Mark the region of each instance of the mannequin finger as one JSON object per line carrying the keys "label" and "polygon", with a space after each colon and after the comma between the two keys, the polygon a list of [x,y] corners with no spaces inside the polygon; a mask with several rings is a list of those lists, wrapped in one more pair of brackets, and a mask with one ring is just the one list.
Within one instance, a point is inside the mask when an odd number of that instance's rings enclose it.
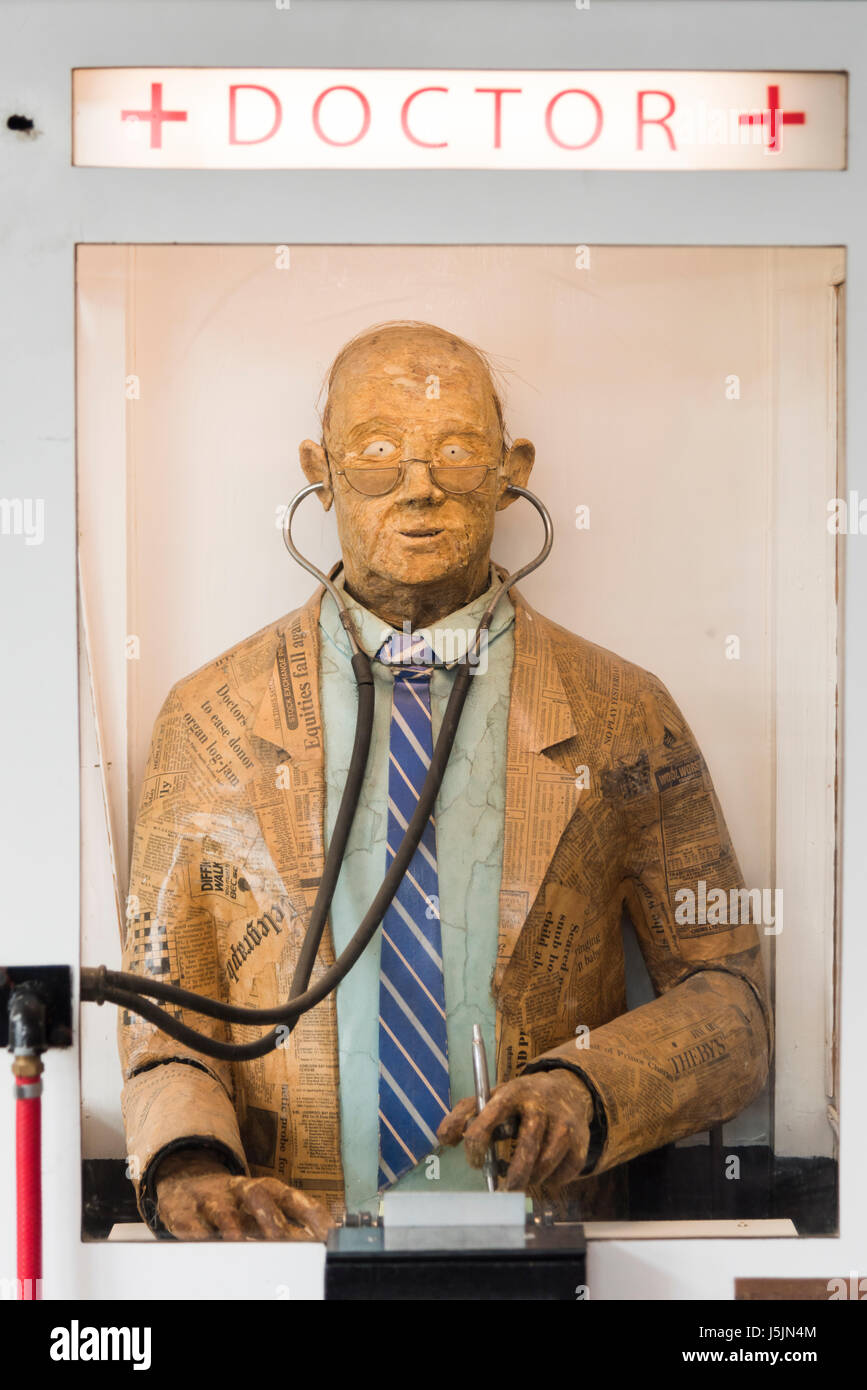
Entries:
{"label": "mannequin finger", "polygon": [[284,1186],[283,1190],[277,1194],[277,1200],[283,1212],[290,1220],[295,1222],[318,1241],[325,1242],[331,1229],[336,1225],[327,1210],[321,1204],[297,1189]]}
{"label": "mannequin finger", "polygon": [[493,1094],[482,1112],[467,1127],[464,1133],[464,1140],[468,1159],[472,1166],[481,1167],[487,1149],[490,1145],[494,1131],[511,1116],[521,1114],[526,1095],[523,1100],[521,1090],[507,1085]]}
{"label": "mannequin finger", "polygon": [[549,1124],[544,1144],[539,1153],[531,1175],[533,1183],[543,1183],[550,1174],[556,1170],[572,1148],[572,1136],[568,1124],[562,1120],[555,1120]]}
{"label": "mannequin finger", "polygon": [[290,1224],[274,1197],[263,1184],[254,1180],[248,1180],[241,1194],[241,1199],[247,1211],[255,1217],[261,1233],[266,1239],[275,1240],[292,1239],[292,1232]]}
{"label": "mannequin finger", "polygon": [[211,1226],[191,1203],[185,1203],[173,1210],[171,1206],[159,1212],[160,1220],[177,1240],[205,1240],[214,1238],[215,1233]]}
{"label": "mannequin finger", "polygon": [[243,1205],[239,1203],[238,1210],[238,1214],[242,1232],[242,1238],[245,1240],[258,1240],[262,1238],[262,1232],[256,1216]]}
{"label": "mannequin finger", "polygon": [[232,1240],[243,1240],[245,1236],[240,1213],[231,1198],[203,1198],[200,1203],[200,1213],[204,1218],[223,1239]]}
{"label": "mannequin finger", "polygon": [[526,1112],[522,1117],[517,1144],[513,1153],[506,1178],[505,1186],[507,1191],[517,1191],[526,1190],[530,1182],[530,1178],[545,1137],[548,1121],[546,1113],[540,1109]]}
{"label": "mannequin finger", "polygon": [[476,1115],[477,1111],[475,1097],[467,1097],[460,1100],[446,1117],[441,1121],[437,1131],[437,1137],[440,1143],[446,1146],[453,1146],[459,1143],[467,1126]]}

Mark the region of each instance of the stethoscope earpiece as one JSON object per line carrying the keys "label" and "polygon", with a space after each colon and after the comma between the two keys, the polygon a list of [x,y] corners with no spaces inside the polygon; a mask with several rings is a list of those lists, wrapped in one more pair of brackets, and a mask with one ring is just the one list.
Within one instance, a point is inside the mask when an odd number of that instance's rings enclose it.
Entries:
{"label": "stethoscope earpiece", "polygon": [[[325,487],[325,483],[318,482],[302,487],[285,509],[282,531],[284,544],[291,555],[302,567],[319,580],[331,595],[338,609],[341,622],[348,635],[354,654],[359,653],[360,647],[344,596],[333,581],[344,564],[340,559],[328,576],[299,552],[292,539],[291,524],[295,511],[304,498]],[[533,571],[547,558],[553,543],[553,525],[549,512],[541,500],[528,490],[517,485],[511,485],[505,490],[525,498],[534,506],[541,516],[545,530],[543,545],[535,558],[503,580],[481,618],[472,645],[467,649],[466,660],[480,648],[482,631],[489,627],[496,607],[503,594],[519,580]]]}

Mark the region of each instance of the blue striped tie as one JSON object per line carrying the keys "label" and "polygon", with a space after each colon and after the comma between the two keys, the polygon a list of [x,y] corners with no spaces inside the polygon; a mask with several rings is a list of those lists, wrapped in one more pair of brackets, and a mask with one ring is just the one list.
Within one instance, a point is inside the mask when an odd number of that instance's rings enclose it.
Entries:
{"label": "blue striped tie", "polygon": [[[422,837],[383,920],[381,939],[379,1039],[379,1191],[392,1185],[438,1145],[435,1130],[450,1108],[447,1038],[439,903],[435,819],[430,815]],[[413,815],[432,755],[430,675],[437,658],[419,634],[404,631],[391,637],[376,654],[383,663],[395,665],[389,750],[387,869]]]}

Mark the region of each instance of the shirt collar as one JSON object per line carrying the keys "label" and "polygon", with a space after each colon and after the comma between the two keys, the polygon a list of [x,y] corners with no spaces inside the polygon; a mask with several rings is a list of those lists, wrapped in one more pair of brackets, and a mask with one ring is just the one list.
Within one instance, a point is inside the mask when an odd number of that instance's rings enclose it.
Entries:
{"label": "shirt collar", "polygon": [[[501,581],[491,565],[489,572],[489,584],[485,592],[463,607],[436,620],[434,626],[412,629],[421,634],[439,660],[452,662],[465,651],[474,634],[480,619]],[[372,659],[384,643],[397,629],[346,594],[347,607],[353,618],[360,645]],[[348,657],[352,656],[349,640],[340,620],[335,602],[326,589],[320,608],[320,625],[326,636]],[[507,592],[497,604],[489,629],[488,646],[515,621],[515,611]],[[345,593],[343,569],[332,581],[336,588]],[[454,638],[456,633],[464,634],[463,640]]]}

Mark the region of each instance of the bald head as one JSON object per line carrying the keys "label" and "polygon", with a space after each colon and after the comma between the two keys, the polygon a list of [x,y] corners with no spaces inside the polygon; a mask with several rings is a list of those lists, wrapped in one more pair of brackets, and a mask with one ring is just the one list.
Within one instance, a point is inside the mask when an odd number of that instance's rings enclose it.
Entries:
{"label": "bald head", "polygon": [[502,437],[504,433],[503,409],[489,363],[484,353],[457,335],[433,324],[406,321],[378,325],[364,331],[344,345],[332,364],[327,377],[327,393],[322,416],[323,433],[326,443],[335,408],[339,404],[346,381],[358,383],[362,379],[378,383],[380,388],[393,388],[398,399],[417,397],[428,400],[442,398],[443,384],[448,389],[459,376],[463,384],[475,380],[479,405],[487,398]]}
{"label": "bald head", "polygon": [[[363,604],[399,628],[404,619],[423,624],[460,608],[487,588],[495,512],[515,499],[506,492],[513,482],[523,487],[533,463],[534,447],[523,439],[507,447],[501,405],[486,357],[471,344],[437,326],[417,322],[377,325],[351,340],[336,357],[328,376],[321,445],[305,440],[299,453],[307,480],[321,484],[319,495],[326,510],[335,502],[347,590]],[[386,478],[393,467],[394,488],[379,496],[358,490],[359,479],[377,469]],[[468,492],[454,491],[448,482],[455,468],[477,480]]]}

